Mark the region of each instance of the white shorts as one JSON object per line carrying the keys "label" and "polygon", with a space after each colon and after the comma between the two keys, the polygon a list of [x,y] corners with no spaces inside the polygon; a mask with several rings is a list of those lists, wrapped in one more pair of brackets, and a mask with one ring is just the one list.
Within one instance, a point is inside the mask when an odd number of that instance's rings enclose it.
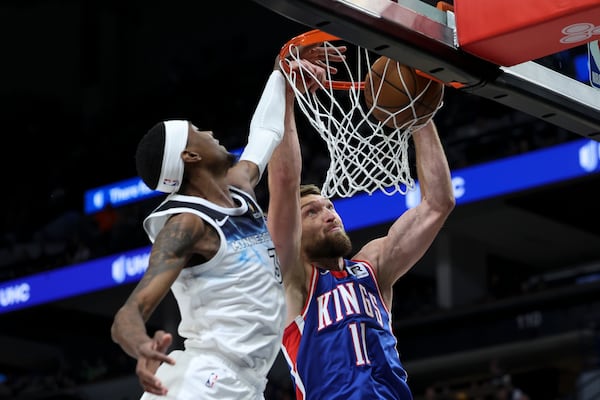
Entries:
{"label": "white shorts", "polygon": [[186,351],[176,350],[169,354],[175,361],[176,365],[163,364],[159,367],[156,374],[168,391],[167,396],[158,396],[145,392],[139,400],[264,400],[264,392],[266,385],[266,379],[254,376],[247,376],[248,372],[241,373],[240,368],[227,361],[213,354],[190,353]]}

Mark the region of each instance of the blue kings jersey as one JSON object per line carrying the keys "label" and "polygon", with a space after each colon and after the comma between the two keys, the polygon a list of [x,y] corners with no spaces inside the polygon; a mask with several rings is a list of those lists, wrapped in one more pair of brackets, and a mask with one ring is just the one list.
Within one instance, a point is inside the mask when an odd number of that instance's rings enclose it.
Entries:
{"label": "blue kings jersey", "polygon": [[345,268],[341,271],[330,271],[313,266],[308,296],[304,310],[284,331],[283,351],[288,363],[298,399],[319,400],[374,400],[378,399],[413,400],[407,382],[407,375],[401,363],[396,347],[397,341],[392,331],[390,313],[382,300],[372,267],[365,262],[345,260]]}
{"label": "blue kings jersey", "polygon": [[230,187],[231,194],[237,205],[234,209],[221,207],[201,198],[177,194],[169,195],[144,221],[144,227],[152,243],[169,217],[182,212],[195,214],[215,229],[220,239],[219,248],[212,259],[183,269],[171,288],[180,310],[181,317],[178,332],[185,340],[186,351],[216,354],[243,368],[249,369],[259,376],[265,377],[279,352],[285,319],[285,299],[280,270],[273,243],[267,229],[264,214],[255,201],[249,195],[234,187]]}

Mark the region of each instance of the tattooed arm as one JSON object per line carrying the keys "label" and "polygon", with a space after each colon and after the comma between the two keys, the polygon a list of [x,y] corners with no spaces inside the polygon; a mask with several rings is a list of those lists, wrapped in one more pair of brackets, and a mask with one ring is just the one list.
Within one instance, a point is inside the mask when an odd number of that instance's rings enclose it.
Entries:
{"label": "tattooed arm", "polygon": [[198,254],[208,258],[214,254],[214,232],[206,226],[199,217],[184,212],[170,218],[157,236],[152,248],[148,267],[144,275],[122,307],[116,313],[111,329],[112,338],[130,356],[137,359],[136,373],[144,390],[155,394],[164,395],[168,391],[153,374],[163,361],[173,365],[175,361],[165,354],[172,342],[172,335],[162,330],[157,331],[152,338],[148,335],[145,324],[159,304],[168,293],[174,281],[193,255]]}

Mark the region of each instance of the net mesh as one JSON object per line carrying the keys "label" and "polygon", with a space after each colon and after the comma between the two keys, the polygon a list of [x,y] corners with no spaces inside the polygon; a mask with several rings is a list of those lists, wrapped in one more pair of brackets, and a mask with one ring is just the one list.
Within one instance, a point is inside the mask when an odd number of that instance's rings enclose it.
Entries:
{"label": "net mesh", "polygon": [[[383,80],[376,86],[370,81],[373,104],[370,108],[364,101],[364,78],[369,71],[373,60],[379,58],[367,49],[357,46],[348,46],[345,61],[333,63],[327,55],[324,61],[326,66],[335,66],[338,71],[334,76],[327,67],[327,81],[320,84],[320,89],[312,93],[308,88],[308,82],[314,77],[310,71],[302,68],[296,73],[288,72],[292,70],[281,64],[284,73],[295,93],[299,108],[318,132],[326,144],[330,157],[330,163],[322,188],[322,195],[328,198],[335,197],[350,197],[358,192],[372,193],[379,189],[387,195],[406,192],[415,188],[415,182],[411,175],[408,150],[409,146],[408,142],[412,132],[429,122],[442,104],[429,115],[416,115],[415,102],[422,93],[410,99],[406,107],[393,112],[377,106],[377,99],[380,93]],[[281,63],[289,63],[300,58],[299,47],[292,43],[287,48],[287,57],[281,59]],[[402,119],[406,121],[405,114],[411,109],[413,118],[398,126],[395,116],[404,113]],[[341,55],[335,44],[326,40],[322,45]],[[390,62],[385,68],[396,68],[398,63]],[[372,115],[377,112],[379,120]]]}

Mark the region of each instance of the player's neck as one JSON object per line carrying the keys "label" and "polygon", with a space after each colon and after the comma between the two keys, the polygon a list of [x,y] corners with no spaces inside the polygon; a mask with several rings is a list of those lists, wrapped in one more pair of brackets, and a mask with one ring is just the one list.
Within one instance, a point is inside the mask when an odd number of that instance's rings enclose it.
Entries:
{"label": "player's neck", "polygon": [[338,257],[334,257],[336,258],[325,258],[317,259],[313,260],[313,264],[318,266],[321,268],[326,269],[332,271],[338,271],[343,270],[344,264],[343,259]]}
{"label": "player's neck", "polygon": [[237,206],[235,203],[230,191],[227,182],[223,179],[206,179],[200,183],[202,184],[195,184],[194,182],[190,182],[186,185],[182,194],[199,197],[203,198],[213,203],[226,208],[233,208]]}

